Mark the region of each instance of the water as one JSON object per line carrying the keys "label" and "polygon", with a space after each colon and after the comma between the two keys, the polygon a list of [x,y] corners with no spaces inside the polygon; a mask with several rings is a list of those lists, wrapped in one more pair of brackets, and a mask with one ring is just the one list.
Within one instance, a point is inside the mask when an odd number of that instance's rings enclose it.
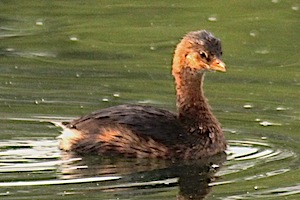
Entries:
{"label": "water", "polygon": [[[100,1],[40,1],[0,1],[0,128],[0,195],[2,199],[77,199],[81,198],[114,199],[221,199],[300,199],[299,142],[300,106],[299,102],[300,70],[299,47],[300,33],[299,11],[300,1],[243,0],[237,2],[231,1],[191,2],[155,1],[148,2],[138,1]],[[169,73],[172,53],[177,42],[186,32],[206,28],[222,39],[224,53],[223,60],[227,65],[228,73],[208,73],[205,82],[206,95],[223,127],[229,142],[227,157],[219,156],[200,161],[176,162],[148,159],[102,158],[91,156],[84,157],[59,151],[56,138],[61,130],[49,122],[57,120],[69,120],[94,110],[124,103],[143,103],[175,111],[173,80]]]}

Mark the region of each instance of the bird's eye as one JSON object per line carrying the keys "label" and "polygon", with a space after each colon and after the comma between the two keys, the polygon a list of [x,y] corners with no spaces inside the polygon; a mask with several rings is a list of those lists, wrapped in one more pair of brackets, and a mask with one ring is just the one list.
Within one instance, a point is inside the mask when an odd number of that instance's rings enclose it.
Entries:
{"label": "bird's eye", "polygon": [[208,54],[206,52],[202,51],[199,52],[201,53],[199,53],[202,59],[204,59],[208,60],[209,58],[208,59]]}

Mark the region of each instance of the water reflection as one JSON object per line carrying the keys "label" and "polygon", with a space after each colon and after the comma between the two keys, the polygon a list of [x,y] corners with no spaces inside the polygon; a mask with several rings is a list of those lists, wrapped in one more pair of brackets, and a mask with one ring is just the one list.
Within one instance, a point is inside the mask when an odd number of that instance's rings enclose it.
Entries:
{"label": "water reflection", "polygon": [[[177,197],[180,199],[202,199],[209,193],[210,189],[209,184],[216,179],[215,174],[222,164],[226,159],[226,154],[222,154],[206,159],[195,161],[191,161],[144,159],[110,158],[101,158],[97,156],[82,156],[66,152],[60,152],[57,148],[57,142],[52,140],[33,141],[35,140],[22,141],[18,140],[14,141],[1,141],[2,152],[1,153],[2,158],[0,166],[0,172],[5,173],[18,173],[19,181],[0,182],[0,187],[10,187],[51,185],[98,182],[95,190],[100,191],[117,193],[126,190],[134,191],[151,188],[154,193],[158,192],[154,188],[174,187],[178,185],[179,191]],[[56,172],[56,179],[30,181],[31,177],[26,178],[20,175],[21,172],[28,172],[32,177],[37,173],[42,174],[49,171]]]}
{"label": "water reflection", "polygon": [[[277,149],[272,147],[267,143],[260,141],[243,141],[233,140],[229,141],[230,145],[227,154],[222,154],[206,159],[194,161],[176,161],[153,159],[145,159],[113,158],[93,156],[83,156],[72,153],[59,151],[57,147],[57,140],[14,140],[0,141],[0,154],[1,158],[0,163],[0,172],[2,173],[0,187],[5,187],[11,193],[5,194],[14,198],[14,191],[18,191],[21,186],[26,191],[24,187],[61,185],[62,187],[55,188],[56,193],[65,195],[72,194],[83,194],[88,195],[93,190],[93,194],[100,193],[121,197],[130,193],[130,197],[139,196],[142,191],[148,195],[154,195],[175,189],[173,195],[178,199],[203,199],[209,194],[213,186],[215,187],[228,184],[240,184],[251,181],[279,175],[289,172],[290,168],[289,164],[283,165],[279,162],[295,157],[294,153],[284,149]],[[270,162],[272,167],[264,169],[259,173],[254,173],[247,174],[252,170],[264,166],[268,166]],[[270,195],[267,189],[259,193],[256,191],[247,196],[255,196]],[[65,187],[71,184],[80,184],[80,187]],[[248,171],[245,175],[232,177],[233,175],[242,173]],[[14,181],[10,179],[17,174]],[[298,186],[290,186],[294,188]]]}
{"label": "water reflection", "polygon": [[[204,159],[195,161],[181,161],[177,160],[173,161],[167,160],[143,159],[134,159],[116,158],[112,159],[106,158],[85,157],[75,166],[70,163],[66,163],[61,166],[61,170],[62,178],[73,179],[73,178],[115,175],[117,174],[122,177],[119,181],[116,181],[113,185],[99,186],[100,190],[117,192],[118,191],[142,189],[143,188],[157,188],[178,186],[179,190],[177,197],[179,199],[202,199],[209,193],[210,189],[209,184],[216,179],[215,174],[222,164],[226,159],[226,154],[219,154],[208,159]],[[64,153],[63,159],[69,160],[78,155],[76,155],[69,153]],[[157,192],[155,189],[153,192]]]}

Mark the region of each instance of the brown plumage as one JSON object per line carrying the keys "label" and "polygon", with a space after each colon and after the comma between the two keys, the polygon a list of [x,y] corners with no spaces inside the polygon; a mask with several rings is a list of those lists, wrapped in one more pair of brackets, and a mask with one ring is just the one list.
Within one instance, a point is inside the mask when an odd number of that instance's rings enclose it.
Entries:
{"label": "brown plumage", "polygon": [[111,155],[113,154],[122,155],[130,157],[149,158],[160,158],[169,159],[173,158],[186,159],[198,159],[216,154],[222,152],[226,149],[226,142],[221,127],[219,123],[212,113],[202,90],[204,75],[205,71],[212,70],[226,72],[225,65],[220,59],[222,53],[220,40],[207,31],[203,30],[188,33],[177,46],[174,56],[172,69],[172,73],[175,78],[177,100],[178,114],[149,106],[135,105],[122,105],[108,108],[97,111],[82,117],[71,122],[63,123],[64,132],[60,137],[60,148],[67,151],[74,151],[78,153],[87,154]]}

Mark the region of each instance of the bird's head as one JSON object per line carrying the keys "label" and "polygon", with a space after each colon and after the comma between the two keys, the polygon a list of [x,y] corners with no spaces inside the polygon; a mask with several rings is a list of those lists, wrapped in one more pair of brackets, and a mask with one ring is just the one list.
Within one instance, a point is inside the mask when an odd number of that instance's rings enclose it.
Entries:
{"label": "bird's head", "polygon": [[188,33],[181,41],[177,46],[175,52],[173,62],[173,74],[180,71],[183,68],[188,67],[194,70],[199,71],[207,70],[212,71],[217,71],[226,72],[225,63],[221,59],[222,52],[221,43],[219,39],[214,37],[211,33],[205,30],[199,30],[201,31],[196,31]]}

